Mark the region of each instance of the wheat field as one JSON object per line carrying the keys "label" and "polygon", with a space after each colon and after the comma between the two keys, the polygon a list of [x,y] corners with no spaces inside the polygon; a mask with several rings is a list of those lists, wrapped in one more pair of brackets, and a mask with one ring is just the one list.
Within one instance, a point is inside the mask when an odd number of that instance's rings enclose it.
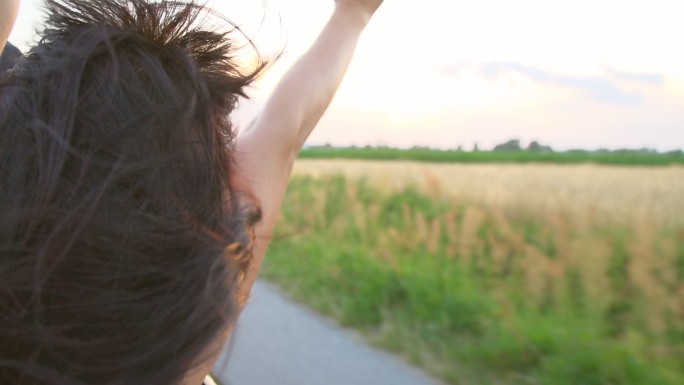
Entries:
{"label": "wheat field", "polygon": [[339,174],[354,178],[364,178],[381,188],[396,190],[413,185],[432,195],[448,195],[458,200],[475,201],[496,208],[521,208],[544,211],[568,211],[590,215],[602,216],[609,220],[629,220],[655,222],[666,224],[684,224],[684,166],[673,166],[660,168],[625,166],[530,164],[450,164],[395,161],[329,160],[299,160],[295,165],[294,174],[318,177]]}
{"label": "wheat field", "polygon": [[631,385],[682,384],[684,375],[684,167],[611,167],[591,165],[476,165],[338,160],[301,160],[297,163],[263,273],[301,301],[349,326],[360,329],[372,342],[405,356],[451,384],[562,385],[591,384]]}

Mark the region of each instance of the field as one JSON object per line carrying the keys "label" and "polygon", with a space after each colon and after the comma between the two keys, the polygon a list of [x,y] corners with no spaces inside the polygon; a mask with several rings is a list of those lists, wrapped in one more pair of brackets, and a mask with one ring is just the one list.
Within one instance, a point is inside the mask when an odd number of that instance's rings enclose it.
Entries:
{"label": "field", "polygon": [[564,152],[497,151],[470,151],[440,150],[425,148],[402,149],[365,147],[359,148],[313,147],[304,149],[300,154],[301,159],[353,159],[376,160],[402,160],[428,162],[453,163],[539,163],[570,164],[589,163],[613,165],[627,165],[660,166],[679,164],[684,164],[684,154],[677,151],[666,153],[658,153],[628,150],[613,152],[591,152],[579,150]]}
{"label": "field", "polygon": [[594,165],[434,164],[427,163],[299,160],[263,274],[278,283],[295,297],[346,325],[361,330],[371,342],[396,352],[452,384],[613,384],[684,384],[684,217],[684,167],[610,167]]}

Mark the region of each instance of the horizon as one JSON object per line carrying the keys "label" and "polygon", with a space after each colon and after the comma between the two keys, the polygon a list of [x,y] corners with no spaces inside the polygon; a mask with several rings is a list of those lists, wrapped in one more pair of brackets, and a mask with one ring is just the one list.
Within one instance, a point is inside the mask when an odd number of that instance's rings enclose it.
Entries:
{"label": "horizon", "polygon": [[[330,108],[309,139],[307,145],[372,146],[454,148],[491,147],[515,137],[524,142],[537,141],[556,149],[587,148],[651,148],[665,152],[684,148],[684,58],[678,48],[684,29],[684,2],[677,0],[592,1],[580,0],[559,6],[542,0],[523,0],[513,3],[491,0],[470,3],[436,0],[426,3],[386,0],[364,34],[346,78]],[[258,2],[243,0],[229,2],[214,0],[207,3],[237,23],[254,42],[264,57],[272,58],[285,51],[268,73],[248,90],[253,100],[243,100],[233,119],[244,128],[263,106],[266,98],[286,69],[306,50],[333,10],[333,1],[273,0]],[[40,17],[39,0],[24,0],[10,40],[24,50],[36,37],[34,30]]]}
{"label": "horizon", "polygon": [[537,150],[529,150],[528,148],[531,143],[536,143],[542,146],[549,147],[550,152],[558,153],[577,152],[598,153],[643,152],[664,155],[677,153],[678,154],[684,153],[684,149],[676,148],[669,150],[659,150],[655,148],[644,147],[636,148],[607,148],[603,147],[597,148],[565,148],[561,149],[548,146],[544,143],[532,140],[534,141],[524,142],[520,141],[520,150],[498,150],[493,147],[489,148],[483,148],[478,145],[476,150],[475,145],[469,147],[461,145],[453,148],[441,148],[415,145],[410,147],[391,146],[383,145],[337,145],[329,143],[320,144],[307,142],[302,149],[318,149],[322,148],[343,149],[384,149],[405,151],[417,149],[433,151],[438,151],[481,152],[495,152],[499,151],[528,152],[545,152]]}

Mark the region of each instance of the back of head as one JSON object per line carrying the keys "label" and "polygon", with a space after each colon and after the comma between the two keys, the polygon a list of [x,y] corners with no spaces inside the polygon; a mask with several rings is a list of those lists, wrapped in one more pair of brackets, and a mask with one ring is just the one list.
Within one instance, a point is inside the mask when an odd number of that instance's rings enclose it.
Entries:
{"label": "back of head", "polygon": [[40,41],[15,68],[0,79],[0,339],[0,384],[174,384],[200,359],[199,355],[234,319],[239,310],[234,294],[250,256],[253,226],[259,211],[241,205],[231,172],[230,150],[235,136],[228,117],[244,89],[264,66],[244,74],[233,64],[234,46],[228,35],[201,28],[200,21],[207,13],[198,5],[174,1],[114,0],[47,0],[49,18]]}

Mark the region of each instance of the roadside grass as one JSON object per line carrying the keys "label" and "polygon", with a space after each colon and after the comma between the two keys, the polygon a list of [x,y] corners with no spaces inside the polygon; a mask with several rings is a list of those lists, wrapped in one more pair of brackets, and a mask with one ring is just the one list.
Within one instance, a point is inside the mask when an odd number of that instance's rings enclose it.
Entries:
{"label": "roadside grass", "polygon": [[343,325],[361,330],[372,343],[404,356],[452,384],[647,385],[684,383],[684,227],[667,224],[615,223],[572,212],[489,207],[427,193],[411,187],[396,191],[380,190],[369,182],[333,176],[320,178],[298,177],[293,178],[263,273],[297,299],[338,320]]}
{"label": "roadside grass", "polygon": [[679,152],[661,153],[652,153],[633,151],[607,152],[603,153],[584,151],[554,152],[502,151],[463,151],[422,148],[408,149],[359,147],[357,148],[313,147],[303,149],[298,156],[302,159],[352,159],[375,160],[405,160],[427,162],[462,163],[541,163],[564,164],[592,163],[609,165],[642,166],[661,166],[679,164],[684,164],[684,154]]}

